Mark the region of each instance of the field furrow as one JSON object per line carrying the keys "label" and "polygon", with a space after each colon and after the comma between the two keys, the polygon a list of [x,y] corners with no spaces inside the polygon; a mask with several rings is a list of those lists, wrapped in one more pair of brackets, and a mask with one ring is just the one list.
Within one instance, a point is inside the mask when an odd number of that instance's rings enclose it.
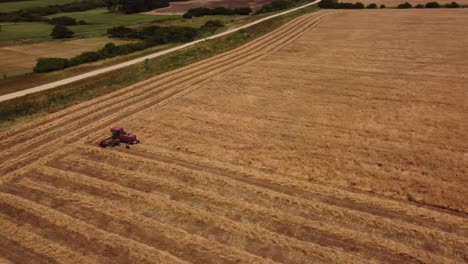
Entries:
{"label": "field furrow", "polygon": [[[139,167],[138,172],[134,172],[137,164],[128,164],[134,170],[128,170],[124,168],[119,168],[119,172],[109,173],[113,168],[120,167],[114,163],[109,165],[92,161],[97,159],[89,156],[85,159],[71,157],[70,166],[63,169],[85,174],[92,172],[94,177],[120,184],[120,185],[149,193],[157,193],[168,199],[186,203],[195,208],[202,209],[219,214],[232,219],[246,221],[263,227],[277,233],[329,247],[337,247],[347,251],[365,254],[380,261],[385,261],[389,262],[402,261],[409,263],[416,261],[446,263],[448,259],[433,256],[429,253],[409,248],[401,244],[386,240],[381,237],[374,237],[364,233],[357,232],[334,225],[327,225],[315,220],[311,221],[306,217],[297,217],[286,212],[271,210],[271,205],[280,203],[280,199],[270,200],[266,207],[252,202],[256,196],[259,201],[261,189],[253,188],[254,195],[243,200],[241,196],[249,190],[244,186],[227,185],[231,192],[236,193],[230,196],[228,190],[221,190],[217,194],[205,189],[193,188],[196,183],[205,186],[209,183],[214,192],[216,184],[206,179],[193,179],[190,183],[186,181],[174,182],[174,175],[182,175],[178,173],[162,172],[150,174]],[[464,253],[455,248],[451,254],[455,256],[460,256]],[[310,206],[307,215],[313,214]],[[437,249],[437,244],[433,243],[432,249]],[[236,197],[235,200],[229,197]]]}
{"label": "field furrow", "polygon": [[34,179],[50,183],[73,192],[82,192],[86,195],[102,197],[109,200],[114,200],[119,204],[125,205],[135,210],[140,209],[140,213],[146,216],[165,223],[170,224],[177,228],[206,237],[233,247],[240,247],[240,249],[259,256],[270,258],[275,261],[290,263],[303,263],[310,259],[325,262],[368,262],[357,256],[346,254],[342,251],[299,240],[272,232],[260,227],[243,222],[229,219],[223,216],[190,207],[186,204],[173,200],[164,199],[160,193],[150,193],[127,187],[97,178],[93,175],[68,172],[49,167],[41,167],[33,174]]}
{"label": "field furrow", "polygon": [[82,255],[53,241],[45,239],[35,233],[30,231],[14,222],[12,222],[2,218],[0,221],[0,254],[15,263],[63,263],[67,262],[82,263],[97,263],[97,260],[89,256]]}
{"label": "field furrow", "polygon": [[[223,209],[229,212],[229,208],[244,208],[244,212],[232,215],[233,219],[240,215],[245,216],[245,211],[249,210],[249,206],[262,206],[262,208],[274,208],[281,211],[287,212],[289,216],[295,215],[313,221],[315,225],[313,229],[322,229],[323,225],[318,225],[318,221],[323,221],[348,228],[349,232],[333,230],[334,226],[322,231],[328,232],[332,231],[328,236],[332,237],[340,234],[348,234],[348,239],[360,237],[349,230],[358,230],[362,232],[371,229],[374,234],[382,238],[390,238],[399,243],[403,243],[418,249],[423,247],[444,256],[461,259],[465,257],[464,248],[468,245],[468,241],[456,235],[419,227],[413,224],[395,223],[384,217],[370,215],[371,211],[358,211],[316,199],[305,199],[294,196],[294,191],[288,193],[278,192],[276,188],[270,189],[268,185],[254,184],[237,179],[228,178],[215,174],[200,172],[172,166],[165,168],[165,164],[146,159],[133,159],[127,154],[121,154],[114,160],[108,157],[86,154],[83,158],[75,156],[69,157],[62,161],[53,161],[54,165],[64,170],[87,174],[93,173],[93,177],[115,182],[125,186],[147,192],[155,192],[171,199],[178,200],[188,200],[195,208],[203,202],[197,200],[196,196],[203,196],[203,192],[214,192],[226,198],[235,197],[247,203],[246,205],[224,205]],[[163,181],[173,181],[178,180],[179,187],[163,187]],[[182,187],[186,185],[196,187],[198,195],[193,195]],[[303,237],[299,230],[299,239],[318,239],[317,243],[327,243],[315,234],[313,238]],[[260,221],[259,215],[264,215],[268,218],[267,213],[252,213],[251,221]],[[287,225],[291,227],[295,226],[299,229],[304,226],[298,222]],[[364,241],[373,245],[379,244],[366,237]],[[445,237],[445,243],[441,243],[434,237]],[[359,241],[352,242],[353,248],[357,248]],[[342,247],[346,249],[346,239],[342,237],[343,242]],[[274,232],[278,232],[281,228],[273,225]],[[273,219],[280,219],[279,215],[268,216]],[[127,160],[125,164],[119,163],[120,158]],[[205,201],[214,201],[214,198],[205,198]],[[288,218],[284,216],[283,224],[288,222]],[[113,169],[118,168],[118,172],[110,173]],[[392,249],[392,243],[385,245]],[[99,159],[99,163],[93,161]],[[222,208],[217,211],[223,212]],[[252,201],[257,201],[253,205]],[[264,222],[261,226],[266,226]],[[159,168],[156,172],[155,167]],[[301,191],[297,189],[296,193]]]}
{"label": "field furrow", "polygon": [[[119,258],[123,262],[129,262],[152,263],[156,262],[177,263],[184,263],[184,262],[167,253],[123,237],[103,231],[81,221],[47,207],[18,196],[3,192],[0,192],[0,212],[3,216],[2,218],[11,218],[11,221],[30,225],[44,236],[68,246],[84,255],[92,253],[101,256],[96,262],[105,263],[115,263],[115,258]],[[91,245],[89,241],[95,241]]]}
{"label": "field furrow", "polygon": [[179,258],[192,263],[216,263],[220,261],[224,263],[270,263],[268,260],[256,257],[245,252],[228,247],[222,244],[211,241],[198,236],[189,234],[171,226],[135,213],[128,213],[131,208],[119,207],[118,203],[110,202],[104,202],[101,198],[86,197],[70,193],[35,180],[23,179],[16,186],[11,188],[11,192],[42,204],[46,206],[51,207],[70,216],[86,222],[100,229],[123,236],[128,237],[134,240],[170,253]]}
{"label": "field furrow", "polygon": [[[293,194],[302,198],[315,200],[321,196],[323,201],[343,206],[348,205],[351,209],[355,209],[359,211],[368,211],[381,216],[392,218],[406,219],[407,221],[430,227],[436,227],[450,232],[459,231],[466,234],[467,226],[466,217],[462,214],[456,214],[446,213],[437,209],[421,207],[416,204],[407,203],[372,194],[352,191],[318,183],[308,182],[290,175],[283,175],[272,172],[267,172],[253,168],[245,169],[237,165],[223,163],[211,159],[208,163],[204,162],[198,157],[158,148],[160,150],[158,153],[140,148],[131,150],[131,154],[136,156],[169,164],[174,164],[188,169],[220,175],[235,179],[244,181],[257,182],[261,185],[267,186],[271,189]],[[98,148],[83,145],[82,148],[86,148],[97,152]]]}

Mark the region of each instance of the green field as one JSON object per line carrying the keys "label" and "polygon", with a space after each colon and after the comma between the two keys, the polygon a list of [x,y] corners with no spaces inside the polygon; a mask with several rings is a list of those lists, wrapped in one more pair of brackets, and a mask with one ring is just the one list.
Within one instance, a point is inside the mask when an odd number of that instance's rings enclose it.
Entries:
{"label": "green field", "polygon": [[[78,37],[94,37],[106,35],[107,29],[117,26],[136,26],[146,24],[152,24],[164,26],[186,26],[198,28],[209,20],[220,20],[224,22],[227,28],[238,26],[258,17],[240,16],[213,16],[199,17],[191,19],[183,19],[178,15],[155,15],[133,14],[123,14],[114,12],[110,12],[104,8],[101,8],[92,10],[80,12],[64,13],[55,14],[47,17],[50,18],[61,16],[67,16],[75,18],[77,20],[83,20],[87,22],[87,25],[68,26]],[[0,33],[0,42],[11,42],[21,40],[50,40],[50,36],[53,26],[45,23],[30,22],[20,23],[0,23],[2,30]]]}
{"label": "green field", "polygon": [[[132,26],[144,23],[156,23],[159,21],[164,21],[181,18],[178,16],[154,15],[130,14],[125,14],[110,12],[104,8],[97,9],[81,12],[63,13],[47,16],[50,18],[60,16],[67,16],[72,17],[78,20],[83,20],[87,22],[87,25],[70,26],[69,28],[79,37],[91,37],[102,36],[106,34],[107,29],[117,26]],[[0,42],[16,41],[21,40],[30,40],[28,39],[38,40],[42,39],[46,40],[50,39],[50,34],[52,30],[53,26],[45,23],[31,22],[26,22],[22,23],[0,23],[2,30],[0,33]]]}
{"label": "green field", "polygon": [[50,5],[63,4],[75,1],[76,0],[33,0],[29,1],[9,2],[0,3],[0,11],[3,12],[7,12],[14,11],[27,8],[40,7],[46,6]]}
{"label": "green field", "polygon": [[40,23],[22,22],[20,23],[0,23],[2,27],[2,31],[0,31],[0,42],[11,42],[19,40],[28,39],[34,39],[32,40],[39,39],[48,38],[52,30],[53,26],[45,23]]}
{"label": "green field", "polygon": [[104,35],[108,29],[117,26],[130,26],[144,23],[155,22],[179,18],[180,16],[153,15],[133,14],[126,14],[111,12],[104,8],[96,9],[82,12],[62,13],[49,16],[47,17],[50,18],[61,16],[66,16],[74,18],[77,20],[83,20],[87,22],[87,25],[70,26],[69,28],[77,34],[83,36],[97,36]]}

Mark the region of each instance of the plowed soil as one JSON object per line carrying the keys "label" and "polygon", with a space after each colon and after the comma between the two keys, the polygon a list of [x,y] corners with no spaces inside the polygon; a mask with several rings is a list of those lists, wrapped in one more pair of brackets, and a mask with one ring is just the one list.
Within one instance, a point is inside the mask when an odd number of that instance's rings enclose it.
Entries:
{"label": "plowed soil", "polygon": [[[468,259],[467,155],[468,141],[467,131],[468,49],[466,30],[468,11],[377,10],[373,11],[322,11],[300,17],[275,31],[237,49],[81,104],[5,132],[1,140],[0,191],[0,261],[21,263],[44,263],[56,261],[66,263],[412,263],[466,263]],[[109,135],[108,127],[121,125],[138,135],[143,143],[129,147],[99,148],[96,143]]]}
{"label": "plowed soil", "polygon": [[186,13],[189,9],[203,7],[211,8],[218,7],[234,8],[243,7],[249,7],[255,10],[266,4],[270,3],[273,0],[190,0],[192,1],[171,2],[169,7],[157,9],[147,13],[150,14],[182,14]]}

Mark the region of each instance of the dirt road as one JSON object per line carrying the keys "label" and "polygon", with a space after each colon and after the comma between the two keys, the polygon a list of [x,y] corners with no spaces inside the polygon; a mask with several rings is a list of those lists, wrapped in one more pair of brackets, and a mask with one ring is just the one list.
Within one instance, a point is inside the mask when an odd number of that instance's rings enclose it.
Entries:
{"label": "dirt road", "polygon": [[[422,12],[414,10],[358,11],[323,11],[303,16],[269,34],[235,50],[157,77],[37,120],[6,132],[0,145],[2,152],[0,168],[0,259],[21,263],[54,261],[78,263],[198,263],[465,263],[468,259],[468,220],[466,170],[467,131],[465,101],[468,58],[463,31],[468,18],[466,11]],[[143,143],[129,148],[100,149],[97,144],[113,125],[122,125],[139,136]]]}

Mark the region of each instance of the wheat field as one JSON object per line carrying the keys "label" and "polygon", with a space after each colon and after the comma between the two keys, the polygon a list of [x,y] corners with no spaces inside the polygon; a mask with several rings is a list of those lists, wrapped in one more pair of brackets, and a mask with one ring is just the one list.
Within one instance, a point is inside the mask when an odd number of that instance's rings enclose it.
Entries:
{"label": "wheat field", "polygon": [[[362,11],[321,11],[299,17],[276,30],[232,51],[153,78],[6,131],[0,144],[0,261],[19,263],[415,263],[466,263],[468,259],[467,154],[468,132],[467,114],[468,45],[465,35],[468,11],[366,10]],[[98,142],[109,135],[108,128],[117,124],[136,134],[142,143],[130,147],[98,148]]]}

